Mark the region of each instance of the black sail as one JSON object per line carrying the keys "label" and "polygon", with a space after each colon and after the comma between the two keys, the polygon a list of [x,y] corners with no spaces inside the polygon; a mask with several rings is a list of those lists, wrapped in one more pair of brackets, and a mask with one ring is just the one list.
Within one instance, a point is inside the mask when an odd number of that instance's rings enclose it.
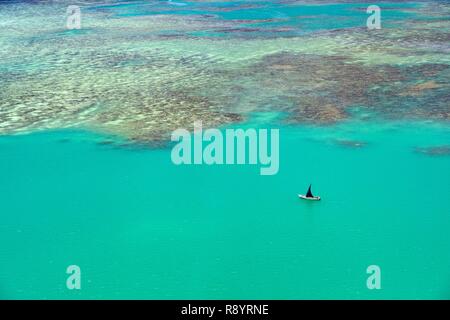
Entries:
{"label": "black sail", "polygon": [[307,192],[306,197],[314,197],[311,191],[311,185],[310,185]]}

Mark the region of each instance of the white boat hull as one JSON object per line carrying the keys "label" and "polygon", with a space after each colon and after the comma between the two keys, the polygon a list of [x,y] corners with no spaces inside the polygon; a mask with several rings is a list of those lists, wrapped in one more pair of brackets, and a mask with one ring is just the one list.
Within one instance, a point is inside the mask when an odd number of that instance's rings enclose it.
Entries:
{"label": "white boat hull", "polygon": [[304,195],[300,195],[301,194],[297,195],[300,196],[298,197],[305,200],[318,201],[322,199],[319,196],[315,197],[307,197]]}

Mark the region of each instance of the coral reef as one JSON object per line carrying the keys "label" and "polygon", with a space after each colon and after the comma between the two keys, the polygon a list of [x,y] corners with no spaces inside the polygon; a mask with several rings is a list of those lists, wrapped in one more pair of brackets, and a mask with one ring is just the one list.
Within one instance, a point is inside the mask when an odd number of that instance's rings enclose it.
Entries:
{"label": "coral reef", "polygon": [[442,145],[444,146],[428,147],[416,147],[414,150],[419,153],[431,156],[446,156],[450,155],[450,146],[448,145]]}
{"label": "coral reef", "polygon": [[[199,1],[191,14],[177,14],[180,7],[166,3],[158,3],[147,7],[129,6],[125,15],[113,0],[101,5],[85,3],[82,30],[66,30],[61,21],[64,3],[42,2],[27,6],[19,4],[2,5],[0,23],[0,135],[48,129],[78,127],[120,136],[133,143],[156,144],[167,139],[171,131],[179,127],[190,128],[195,120],[202,120],[205,127],[217,127],[242,121],[251,113],[266,112],[280,112],[286,114],[285,122],[297,124],[331,125],[353,117],[348,110],[353,107],[370,110],[371,116],[387,119],[411,119],[446,121],[450,119],[449,93],[450,73],[449,37],[450,21],[446,18],[450,10],[448,3],[430,1],[416,6],[389,6],[389,11],[402,13],[406,18],[385,29],[369,31],[363,26],[302,32],[296,29],[309,19],[320,19],[321,15],[286,16],[285,11],[270,16],[225,19],[222,15],[240,10],[270,10],[269,4],[253,3],[225,7],[213,5],[208,1]],[[278,1],[274,5],[293,7],[317,2],[312,1]],[[354,11],[362,8],[355,4]]]}

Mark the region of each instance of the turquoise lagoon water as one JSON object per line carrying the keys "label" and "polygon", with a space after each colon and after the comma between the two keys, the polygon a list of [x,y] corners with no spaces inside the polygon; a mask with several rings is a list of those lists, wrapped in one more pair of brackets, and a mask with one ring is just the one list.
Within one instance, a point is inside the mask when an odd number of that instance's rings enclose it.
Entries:
{"label": "turquoise lagoon water", "polygon": [[[260,176],[258,166],[175,166],[170,159],[170,147],[151,148],[125,143],[96,123],[85,122],[85,113],[78,110],[67,114],[47,112],[45,120],[16,122],[18,117],[13,113],[0,139],[0,298],[7,299],[134,299],[419,299],[450,299],[450,170],[448,152],[420,152],[423,148],[448,146],[450,135],[449,122],[423,119],[387,119],[377,116],[358,120],[357,116],[335,124],[321,125],[306,123],[287,124],[271,113],[263,113],[235,127],[280,127],[280,172],[273,176]],[[365,26],[364,2],[317,5],[312,1],[296,4],[273,1],[214,2],[186,1],[182,5],[159,1],[147,2],[139,1],[125,4],[91,5],[83,9],[89,15],[84,20],[91,28],[70,32],[44,25],[42,33],[12,28],[1,34],[1,84],[20,83],[1,97],[1,108],[23,103],[34,95],[23,94],[19,100],[13,93],[23,90],[34,93],[40,102],[48,102],[53,111],[60,107],[59,95],[67,94],[68,88],[80,88],[80,94],[97,94],[95,85],[104,86],[105,79],[98,80],[102,72],[118,67],[93,63],[105,53],[81,55],[83,48],[66,58],[64,45],[47,40],[96,35],[121,25],[121,19],[145,17],[155,14],[182,16],[214,13],[221,21],[247,19],[245,26],[262,28],[253,36],[273,38],[264,28],[292,27],[291,31],[282,31],[279,35],[292,37],[297,34]],[[217,60],[240,66],[240,56],[251,55],[242,48],[198,41],[193,45],[160,41],[155,54],[167,50],[174,62],[180,60],[176,45],[188,51],[212,48],[208,54],[220,56]],[[409,19],[440,19],[417,14],[412,9],[421,7],[421,2],[383,2],[392,8],[382,14],[388,28]],[[92,89],[85,89],[82,82],[65,87],[67,81],[77,79],[73,76],[52,75],[68,63],[78,66],[78,54],[92,62],[76,76],[83,76]],[[224,38],[243,37],[242,33],[225,33],[202,25],[183,34],[188,37]],[[66,288],[66,267],[74,264],[81,267],[83,289],[71,291]],[[368,290],[366,268],[373,264],[381,266],[382,290]],[[129,79],[142,73],[128,71],[127,66],[154,62],[132,57],[131,62],[123,65],[121,82],[138,84]],[[39,73],[64,80],[49,93],[39,86]],[[305,192],[310,182],[314,192],[322,197],[322,202],[303,202],[296,195]],[[50,24],[58,25],[61,19],[41,5],[34,9]],[[143,49],[134,32],[128,42],[118,41],[117,46],[130,48],[133,54]],[[336,49],[326,41],[323,46],[309,39],[304,50],[329,52]],[[110,13],[108,22],[96,28],[91,19],[96,13]],[[258,42],[252,49],[265,45],[272,52],[280,43]],[[166,33],[171,22],[162,21],[157,32]],[[32,20],[27,12],[25,22],[42,28],[40,20]],[[437,54],[432,62],[446,64],[449,60]],[[32,5],[19,2],[17,14]],[[167,57],[155,55],[150,57],[159,63]],[[252,6],[231,10],[223,9],[248,4]],[[158,85],[165,74],[149,84]],[[87,41],[88,51],[98,46]],[[90,78],[90,68],[96,68],[95,77]],[[118,135],[130,135],[129,130],[118,131]],[[21,87],[28,75],[34,78]],[[2,21],[9,21],[11,14],[5,14]],[[346,52],[336,44],[339,55]],[[184,59],[195,67],[196,60]],[[300,50],[294,43],[288,50]],[[385,61],[396,61],[391,54]],[[127,20],[129,31],[135,26]],[[218,70],[230,72],[220,64]],[[208,73],[206,66],[200,73]],[[130,102],[137,98],[130,94]]]}
{"label": "turquoise lagoon water", "polygon": [[[448,196],[450,172],[447,157],[433,157],[413,152],[414,145],[440,145],[450,137],[448,128],[400,124],[387,126],[356,123],[330,129],[302,128],[283,128],[281,134],[279,175],[260,177],[258,168],[253,166],[174,166],[170,159],[170,149],[153,150],[120,148],[99,144],[103,138],[84,132],[56,132],[1,138],[1,177],[0,192],[2,196],[1,253],[1,298],[197,298],[210,299],[233,298],[289,299],[308,298],[449,298],[450,244],[448,240],[450,202]],[[77,263],[82,269],[83,289],[76,292],[65,289],[65,267]],[[380,265],[382,272],[382,290],[369,291],[366,287],[366,267],[372,264]],[[324,198],[320,203],[304,203],[297,198],[297,192],[303,192],[309,182],[313,182],[313,190]],[[361,139],[368,142],[365,148],[355,149],[332,143],[341,138]]]}

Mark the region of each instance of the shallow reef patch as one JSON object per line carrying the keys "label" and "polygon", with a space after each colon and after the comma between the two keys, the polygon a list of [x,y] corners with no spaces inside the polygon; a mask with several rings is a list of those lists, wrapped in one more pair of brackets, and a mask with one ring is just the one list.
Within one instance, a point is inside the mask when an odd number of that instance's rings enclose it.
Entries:
{"label": "shallow reef patch", "polygon": [[416,147],[415,146],[414,151],[418,153],[423,154],[430,156],[449,156],[450,154],[450,145],[441,145],[443,146],[425,147]]}

